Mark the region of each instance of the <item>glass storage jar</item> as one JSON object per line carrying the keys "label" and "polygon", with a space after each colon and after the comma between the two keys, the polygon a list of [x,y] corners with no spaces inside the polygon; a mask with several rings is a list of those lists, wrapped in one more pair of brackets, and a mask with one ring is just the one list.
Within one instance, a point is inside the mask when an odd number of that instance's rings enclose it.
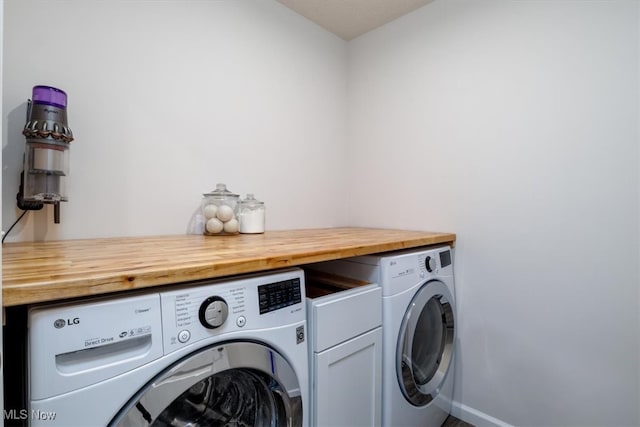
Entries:
{"label": "glass storage jar", "polygon": [[216,189],[208,193],[203,193],[202,208],[202,212],[204,223],[204,235],[230,235],[239,233],[239,224],[236,212],[239,195],[232,193],[227,189],[225,184],[221,183],[216,185]]}
{"label": "glass storage jar", "polygon": [[238,207],[239,231],[244,234],[255,234],[264,233],[265,229],[265,203],[255,199],[254,194],[247,194],[246,199],[240,200]]}

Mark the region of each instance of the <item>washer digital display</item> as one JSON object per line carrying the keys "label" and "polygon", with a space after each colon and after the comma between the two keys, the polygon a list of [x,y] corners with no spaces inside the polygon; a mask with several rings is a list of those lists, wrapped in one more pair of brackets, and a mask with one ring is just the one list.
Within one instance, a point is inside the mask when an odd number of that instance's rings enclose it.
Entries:
{"label": "washer digital display", "polygon": [[264,314],[273,311],[289,306],[297,304],[301,302],[301,297],[300,278],[296,278],[284,281],[276,282],[258,286],[259,304],[259,308],[260,314]]}

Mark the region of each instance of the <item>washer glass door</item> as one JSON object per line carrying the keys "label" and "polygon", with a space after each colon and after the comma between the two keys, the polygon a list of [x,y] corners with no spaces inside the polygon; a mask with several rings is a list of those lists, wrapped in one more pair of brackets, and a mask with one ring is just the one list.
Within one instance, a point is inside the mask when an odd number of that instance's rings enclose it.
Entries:
{"label": "washer glass door", "polygon": [[109,425],[116,426],[277,426],[297,427],[302,425],[302,403],[298,381],[293,368],[282,356],[267,346],[250,342],[233,342],[208,347],[181,360],[155,378],[139,392]]}
{"label": "washer glass door", "polygon": [[435,280],[426,283],[416,294],[410,304],[401,325],[398,341],[396,363],[397,374],[400,387],[406,399],[415,406],[424,406],[433,400],[439,392],[449,370],[452,360],[455,327],[454,322],[455,309],[452,296],[446,285],[439,281]]}

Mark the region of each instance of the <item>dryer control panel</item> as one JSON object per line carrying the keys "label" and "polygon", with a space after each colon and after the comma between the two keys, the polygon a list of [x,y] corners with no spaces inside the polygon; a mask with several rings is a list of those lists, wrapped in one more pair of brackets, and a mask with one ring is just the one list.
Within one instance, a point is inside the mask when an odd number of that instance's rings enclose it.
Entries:
{"label": "dryer control panel", "polygon": [[317,264],[325,271],[329,271],[348,277],[378,283],[382,286],[383,297],[399,294],[413,287],[418,283],[433,279],[445,279],[453,283],[453,249],[447,245],[423,249],[409,249],[391,252],[379,255],[370,255],[360,256]]}
{"label": "dryer control panel", "polygon": [[420,277],[423,278],[430,274],[439,275],[452,275],[452,263],[451,250],[448,248],[444,249],[440,249],[424,253],[417,253],[417,264],[419,267],[420,273]]}

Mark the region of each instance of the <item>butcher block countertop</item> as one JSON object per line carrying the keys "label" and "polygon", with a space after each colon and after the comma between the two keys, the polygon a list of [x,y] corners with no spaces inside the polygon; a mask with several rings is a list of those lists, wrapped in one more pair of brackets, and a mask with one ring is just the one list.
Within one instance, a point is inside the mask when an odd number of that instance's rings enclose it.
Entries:
{"label": "butcher block countertop", "polygon": [[450,233],[362,228],[328,228],[279,231],[268,231],[263,234],[243,234],[232,236],[211,236],[185,235],[146,237],[109,238],[38,242],[4,243],[2,250],[2,286],[4,307],[110,293],[170,284],[301,265],[353,256],[445,243],[454,244],[456,236]]}

